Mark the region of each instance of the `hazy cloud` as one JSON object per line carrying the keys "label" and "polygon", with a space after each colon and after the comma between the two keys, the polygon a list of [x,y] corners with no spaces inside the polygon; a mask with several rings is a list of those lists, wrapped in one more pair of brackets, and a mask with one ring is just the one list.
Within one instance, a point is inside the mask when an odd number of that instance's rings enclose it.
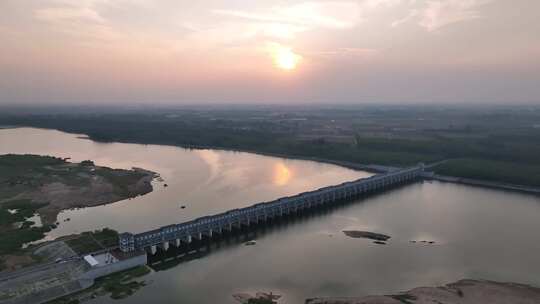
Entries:
{"label": "hazy cloud", "polygon": [[421,13],[419,24],[430,31],[437,30],[437,29],[450,24],[483,17],[478,9],[481,6],[491,2],[491,0],[444,0],[442,1],[429,1],[426,9],[424,9]]}
{"label": "hazy cloud", "polygon": [[493,1],[494,0],[438,0],[436,1],[427,1],[423,8],[418,8],[410,9],[409,14],[402,18],[394,21],[391,25],[395,27],[407,22],[414,20],[421,26],[425,28],[429,31],[435,31],[440,28],[451,24],[483,17],[479,9],[483,6]]}
{"label": "hazy cloud", "polygon": [[311,53],[308,55],[314,56],[327,57],[350,58],[356,60],[360,58],[365,59],[370,58],[380,53],[380,51],[376,49],[364,48],[339,48],[335,49]]}
{"label": "hazy cloud", "polygon": [[262,12],[257,13],[239,10],[214,10],[214,13],[242,18],[249,20],[263,22],[288,24],[302,26],[309,28],[323,27],[326,28],[346,28],[354,26],[359,20],[359,7],[357,3],[353,2],[305,2],[293,5],[273,7]]}
{"label": "hazy cloud", "polygon": [[334,29],[344,29],[353,27],[360,21],[358,4],[354,2],[306,2],[302,3],[284,6],[277,6],[255,11],[220,9],[212,10],[214,14],[235,19],[254,36],[261,35],[268,37],[282,39],[291,39],[296,37],[300,33],[321,28]]}
{"label": "hazy cloud", "polygon": [[[312,0],[240,1],[129,0],[0,0],[0,103],[43,101],[83,102],[90,100],[197,102],[243,102],[328,101],[343,102],[370,101],[491,100],[540,101],[540,56],[539,14],[540,0]],[[294,61],[297,67],[286,72],[276,67]]]}

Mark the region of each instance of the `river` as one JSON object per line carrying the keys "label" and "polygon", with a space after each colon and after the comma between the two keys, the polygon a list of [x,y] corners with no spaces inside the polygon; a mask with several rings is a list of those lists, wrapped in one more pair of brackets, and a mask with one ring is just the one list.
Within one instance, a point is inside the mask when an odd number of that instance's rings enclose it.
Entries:
{"label": "river", "polygon": [[[284,295],[282,303],[303,303],[305,298],[327,296],[355,296],[392,293],[420,286],[444,284],[463,278],[487,279],[540,285],[540,243],[537,238],[540,227],[540,197],[530,195],[440,182],[419,182],[366,198],[321,214],[317,214],[257,233],[255,246],[235,244],[213,248],[209,254],[161,271],[156,271],[145,277],[149,285],[124,300],[96,299],[91,303],[235,303],[231,295],[238,292],[270,291]],[[166,181],[154,183],[155,191],[145,196],[104,206],[66,211],[60,214],[60,226],[49,234],[48,238],[104,227],[136,232],[190,219],[370,175],[365,172],[355,171],[332,165],[300,160],[291,160],[245,153],[214,150],[191,150],[174,147],[116,143],[97,143],[76,135],[49,130],[20,128],[0,130],[0,153],[29,153],[71,157],[75,162],[90,158],[98,164],[118,168],[140,167],[158,172]],[[352,229],[374,231],[392,236],[387,245],[377,245],[366,239],[355,239],[345,236],[342,231]],[[423,240],[435,243],[412,242]]]}

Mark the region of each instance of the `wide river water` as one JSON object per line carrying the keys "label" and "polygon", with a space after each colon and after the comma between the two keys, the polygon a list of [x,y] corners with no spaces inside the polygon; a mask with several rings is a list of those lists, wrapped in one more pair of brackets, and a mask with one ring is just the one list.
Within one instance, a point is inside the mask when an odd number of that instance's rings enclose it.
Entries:
{"label": "wide river water", "polygon": [[[303,303],[306,298],[326,296],[355,296],[393,293],[419,286],[443,284],[463,278],[487,279],[540,285],[540,200],[538,196],[438,182],[419,182],[360,200],[354,203],[283,225],[257,234],[255,247],[236,244],[215,248],[207,255],[149,275],[145,279],[150,284],[124,300],[96,299],[91,303],[180,303],[185,304],[214,303],[235,304],[232,294],[240,292],[272,291],[283,295],[282,303]],[[27,153],[70,157],[74,161],[90,159],[99,165],[121,168],[139,167],[159,172],[165,182],[154,182],[154,192],[144,196],[104,206],[65,211],[59,215],[60,226],[49,234],[47,238],[106,227],[122,231],[136,232],[285,196],[371,175],[367,173],[310,161],[284,159],[245,153],[216,150],[191,150],[174,147],[116,143],[98,143],[70,134],[49,130],[20,128],[16,129],[0,129],[0,153]],[[369,230],[392,236],[387,245],[377,245],[368,240],[349,238],[341,232],[348,229]],[[435,243],[412,243],[413,240]]]}

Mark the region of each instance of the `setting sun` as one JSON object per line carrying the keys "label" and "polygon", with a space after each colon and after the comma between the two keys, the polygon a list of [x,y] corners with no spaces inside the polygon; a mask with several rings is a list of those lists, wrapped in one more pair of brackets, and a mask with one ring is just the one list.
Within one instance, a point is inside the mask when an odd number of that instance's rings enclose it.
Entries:
{"label": "setting sun", "polygon": [[281,69],[287,70],[291,70],[296,68],[302,57],[291,50],[291,48],[287,47],[277,44],[272,44],[271,47],[271,52],[274,62],[275,66]]}

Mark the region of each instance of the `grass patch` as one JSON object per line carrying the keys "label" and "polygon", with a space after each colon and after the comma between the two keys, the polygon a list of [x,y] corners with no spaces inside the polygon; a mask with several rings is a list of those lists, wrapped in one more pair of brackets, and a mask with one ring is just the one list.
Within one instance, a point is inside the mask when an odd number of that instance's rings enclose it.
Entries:
{"label": "grass patch", "polygon": [[129,192],[128,187],[136,184],[139,180],[145,176],[145,174],[138,172],[107,168],[103,167],[100,167],[95,170],[95,174],[104,178],[112,184],[114,188],[115,193],[121,196],[129,196]]}
{"label": "grass patch", "polygon": [[145,284],[144,282],[140,282],[132,281],[131,282],[125,283],[115,284],[117,283],[109,284],[105,284],[103,289],[111,294],[110,298],[115,299],[122,299],[131,295],[140,288],[146,285]]}
{"label": "grass patch", "polygon": [[79,237],[65,241],[65,243],[79,255],[82,255],[97,251],[103,249],[91,236],[85,233],[84,233],[79,236]]}
{"label": "grass patch", "polygon": [[96,240],[100,242],[103,246],[108,247],[114,246],[118,244],[118,232],[112,229],[107,228],[103,228],[105,229],[94,231],[95,232],[90,232]]}
{"label": "grass patch", "polygon": [[[27,154],[22,155],[16,154],[8,154],[4,155],[0,155],[0,167],[7,169],[12,168],[11,172],[19,172],[29,168],[33,168],[43,166],[47,166],[63,164],[67,162],[60,158],[49,156],[43,156]],[[10,172],[3,172],[3,175]]]}
{"label": "grass patch", "polygon": [[[41,208],[47,205],[47,203],[33,203],[27,199],[23,199],[19,200],[13,200],[5,202],[0,205],[0,227],[10,225],[17,222],[22,222],[26,219],[33,216],[39,208]],[[10,212],[10,210],[15,211],[15,213]]]}
{"label": "grass patch", "polygon": [[[23,244],[39,240],[44,237],[45,233],[50,231],[50,227],[45,226],[41,227],[31,227],[34,223],[26,220],[27,218],[31,217],[35,214],[36,210],[47,205],[46,203],[42,204],[33,203],[29,200],[14,200],[5,202],[0,205],[0,255],[21,253]],[[21,227],[17,228],[12,225],[18,222],[22,223]]]}
{"label": "grass patch", "polygon": [[275,304],[276,302],[270,299],[260,298],[252,298],[247,301],[247,304]]}
{"label": "grass patch", "polygon": [[134,268],[124,271],[112,274],[108,276],[101,278],[97,279],[95,284],[96,290],[101,288],[110,294],[111,299],[121,299],[130,296],[143,286],[145,286],[145,282],[138,282],[133,280],[137,278],[141,277],[150,273],[150,269],[146,266],[139,266]]}
{"label": "grass patch", "polygon": [[52,175],[48,168],[66,164],[64,160],[54,157],[48,156],[28,155],[30,154],[22,155],[9,154],[5,155],[0,155],[0,184],[4,187],[9,186],[13,187],[19,185],[30,187],[40,185],[41,181],[44,177]]}
{"label": "grass patch", "polygon": [[104,229],[91,232],[84,232],[76,237],[65,241],[67,245],[73,249],[77,254],[82,255],[97,251],[109,247],[114,246],[118,244],[118,232],[112,229],[104,228]]}
{"label": "grass patch", "polygon": [[50,227],[30,227],[32,228],[19,229],[15,229],[8,232],[0,234],[0,255],[7,254],[12,254],[21,253],[23,244],[39,240],[44,237],[45,233],[50,231]]}
{"label": "grass patch", "polygon": [[129,196],[128,187],[137,183],[145,174],[140,172],[116,169],[94,166],[93,162],[89,161],[84,161],[80,163],[71,163],[59,158],[48,156],[6,154],[8,155],[0,155],[0,199],[4,198],[7,199],[21,193],[36,190],[44,185],[56,182],[60,183],[73,187],[82,187],[89,186],[93,176],[98,176],[103,178],[112,184],[116,193],[122,196]]}
{"label": "grass patch", "polygon": [[90,297],[93,295],[99,296],[97,295],[110,294],[111,299],[122,299],[134,294],[138,290],[145,285],[145,283],[134,280],[150,273],[150,269],[146,266],[138,266],[133,268],[97,279],[92,287],[74,294],[63,297],[47,303],[48,304],[64,304],[79,303],[80,298]]}

